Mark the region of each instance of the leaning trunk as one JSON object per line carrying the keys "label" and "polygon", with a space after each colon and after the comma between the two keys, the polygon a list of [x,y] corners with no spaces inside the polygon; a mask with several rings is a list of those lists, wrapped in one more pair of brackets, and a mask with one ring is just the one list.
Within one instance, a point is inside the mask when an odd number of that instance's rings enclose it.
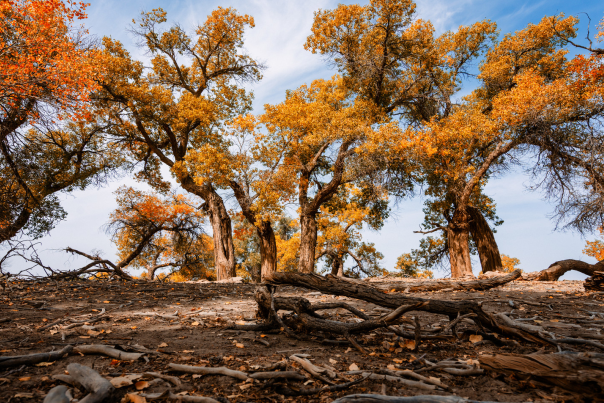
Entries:
{"label": "leaning trunk", "polygon": [[451,278],[458,278],[466,276],[473,276],[469,248],[469,235],[467,231],[455,228],[447,228],[448,247],[451,267]]}
{"label": "leaning trunk", "polygon": [[257,233],[259,237],[260,241],[261,271],[261,280],[277,271],[277,249],[275,235],[270,221],[262,221],[257,228]]}
{"label": "leaning trunk", "polygon": [[344,276],[343,269],[343,256],[337,255],[333,257],[332,268],[331,274],[335,276],[342,277]]}
{"label": "leaning trunk", "polygon": [[214,255],[216,275],[217,280],[227,279],[236,276],[236,270],[234,254],[234,248],[232,238],[232,233],[231,220],[225,207],[222,199],[216,192],[212,191],[206,201],[207,210],[209,214],[213,231],[214,251]]}
{"label": "leaning trunk", "polygon": [[471,218],[470,231],[473,239],[476,244],[482,268],[482,272],[485,273],[489,271],[503,271],[503,266],[500,253],[492,230],[481,212],[476,208],[472,207],[468,207],[468,212]]}
{"label": "leaning trunk", "polygon": [[300,218],[301,229],[300,242],[300,256],[299,260],[298,271],[302,273],[310,273],[314,272],[315,253],[317,241],[317,226],[315,214],[303,214]]}

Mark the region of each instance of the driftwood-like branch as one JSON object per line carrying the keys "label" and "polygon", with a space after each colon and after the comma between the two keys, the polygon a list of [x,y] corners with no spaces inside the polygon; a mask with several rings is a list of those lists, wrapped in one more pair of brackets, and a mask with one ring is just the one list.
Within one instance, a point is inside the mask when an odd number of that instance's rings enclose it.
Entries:
{"label": "driftwood-like branch", "polygon": [[51,389],[46,396],[43,403],[70,403],[73,398],[68,388],[62,384]]}
{"label": "driftwood-like branch", "polygon": [[6,356],[0,357],[0,368],[12,367],[16,366],[36,364],[36,363],[53,361],[63,357],[69,354],[73,350],[73,346],[69,345],[58,351],[45,353],[41,353],[21,356]]}
{"label": "driftwood-like branch", "polygon": [[528,273],[522,276],[524,280],[539,281],[556,281],[568,271],[577,271],[592,277],[597,271],[604,271],[604,261],[601,261],[595,264],[592,264],[578,260],[570,259],[564,260],[555,262],[546,269],[538,272]]}
{"label": "driftwood-like branch", "polygon": [[104,401],[111,401],[110,398],[116,390],[108,380],[104,378],[91,368],[75,363],[67,365],[67,370],[70,376],[74,378],[76,382],[90,392],[90,393],[78,402],[83,403],[100,403]]}
{"label": "driftwood-like branch", "polygon": [[222,375],[231,377],[242,380],[247,380],[249,377],[247,373],[240,371],[234,370],[224,367],[205,367],[193,366],[170,363],[168,366],[173,371],[193,374],[206,375]]}
{"label": "driftwood-like branch", "polygon": [[146,393],[140,393],[137,395],[143,397],[146,399],[151,401],[155,400],[159,400],[163,401],[168,400],[177,402],[196,403],[221,403],[217,400],[209,397],[200,396],[178,395],[175,394],[170,391],[166,391],[162,393],[152,393],[154,394]]}
{"label": "driftwood-like branch", "polygon": [[109,346],[103,345],[79,345],[74,348],[74,352],[78,353],[87,354],[99,354],[104,355],[120,360],[136,360],[140,358],[143,354],[139,353],[130,353],[115,349]]}

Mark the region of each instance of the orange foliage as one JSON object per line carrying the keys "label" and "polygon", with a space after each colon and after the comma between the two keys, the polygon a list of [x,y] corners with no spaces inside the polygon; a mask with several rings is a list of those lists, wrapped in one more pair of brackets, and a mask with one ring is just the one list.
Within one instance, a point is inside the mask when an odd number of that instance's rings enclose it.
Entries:
{"label": "orange foliage", "polygon": [[593,241],[587,241],[583,253],[588,256],[594,257],[596,260],[600,261],[604,260],[604,228],[599,228],[601,239]]}
{"label": "orange foliage", "polygon": [[83,41],[84,30],[77,31],[73,24],[77,21],[86,18],[85,9],[87,5],[70,0],[7,0],[0,2],[0,48],[2,52],[0,56],[0,101],[3,107],[0,111],[0,119],[22,124],[29,118],[41,118],[41,104],[54,107],[64,112],[70,109],[73,114],[81,116],[81,111],[75,111],[73,107],[82,105],[88,98],[89,93],[97,87],[94,81],[95,76],[94,51],[85,47]]}

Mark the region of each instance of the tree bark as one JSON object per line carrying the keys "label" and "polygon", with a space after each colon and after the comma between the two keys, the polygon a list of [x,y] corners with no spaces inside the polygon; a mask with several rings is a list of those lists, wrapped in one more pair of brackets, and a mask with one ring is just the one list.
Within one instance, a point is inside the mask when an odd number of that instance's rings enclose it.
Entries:
{"label": "tree bark", "polygon": [[299,260],[298,271],[302,273],[313,273],[315,266],[315,255],[317,240],[317,233],[316,212],[312,212],[310,213],[302,214],[300,217],[301,230],[300,237],[300,256]]}
{"label": "tree bark", "polygon": [[454,227],[450,225],[447,229],[448,246],[451,269],[451,278],[458,278],[466,276],[473,276],[469,248],[469,235],[468,231]]}
{"label": "tree bark", "polygon": [[261,280],[268,276],[277,271],[277,249],[275,235],[270,221],[262,221],[257,227],[257,233],[260,239],[261,270]]}
{"label": "tree bark", "polygon": [[213,189],[206,201],[207,211],[209,214],[213,231],[214,251],[216,278],[218,280],[223,280],[236,276],[236,270],[234,252],[234,247],[232,237],[232,231],[231,220],[221,197],[216,193]]}
{"label": "tree bark", "polygon": [[595,264],[591,264],[582,261],[571,259],[564,260],[555,262],[546,269],[539,272],[529,273],[522,278],[526,280],[537,281],[556,281],[567,272],[573,270],[578,271],[589,276],[593,276],[596,271],[604,271],[604,260],[601,261]]}
{"label": "tree bark", "polygon": [[344,276],[343,269],[343,256],[337,254],[333,257],[332,270],[331,274],[334,276],[342,277]]}
{"label": "tree bark", "polygon": [[390,290],[412,292],[421,292],[445,290],[472,290],[481,291],[486,290],[503,285],[510,282],[521,278],[521,272],[518,268],[511,273],[486,279],[463,281],[444,280],[414,281],[402,281],[394,283],[381,284],[379,283],[373,283],[378,288],[382,290]]}
{"label": "tree bark", "polygon": [[500,253],[492,230],[481,212],[476,208],[472,207],[468,207],[468,212],[471,218],[470,227],[470,232],[475,243],[476,243],[483,273],[490,271],[503,271],[503,266]]}

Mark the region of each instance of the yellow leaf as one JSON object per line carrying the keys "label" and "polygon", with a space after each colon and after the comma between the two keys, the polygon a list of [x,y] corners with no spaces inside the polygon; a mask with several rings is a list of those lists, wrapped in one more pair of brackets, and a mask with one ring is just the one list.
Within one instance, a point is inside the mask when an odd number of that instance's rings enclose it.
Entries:
{"label": "yellow leaf", "polygon": [[135,383],[135,388],[138,390],[142,390],[148,387],[149,387],[149,383],[146,381],[139,381]]}
{"label": "yellow leaf", "polygon": [[234,345],[238,348],[244,348],[245,346],[241,343],[237,343]]}
{"label": "yellow leaf", "polygon": [[199,326],[199,322],[195,321],[196,322],[191,323],[191,326]]}
{"label": "yellow leaf", "polygon": [[23,377],[19,378],[19,381],[28,381],[32,378],[30,377]]}
{"label": "yellow leaf", "polygon": [[349,371],[355,371],[359,370],[359,368],[357,364],[353,363],[349,366]]}
{"label": "yellow leaf", "polygon": [[40,367],[44,367],[49,366],[54,364],[54,362],[41,362],[33,365]]}
{"label": "yellow leaf", "polygon": [[483,339],[484,338],[480,335],[471,335],[470,334],[469,339],[472,343],[476,343],[482,341]]}

